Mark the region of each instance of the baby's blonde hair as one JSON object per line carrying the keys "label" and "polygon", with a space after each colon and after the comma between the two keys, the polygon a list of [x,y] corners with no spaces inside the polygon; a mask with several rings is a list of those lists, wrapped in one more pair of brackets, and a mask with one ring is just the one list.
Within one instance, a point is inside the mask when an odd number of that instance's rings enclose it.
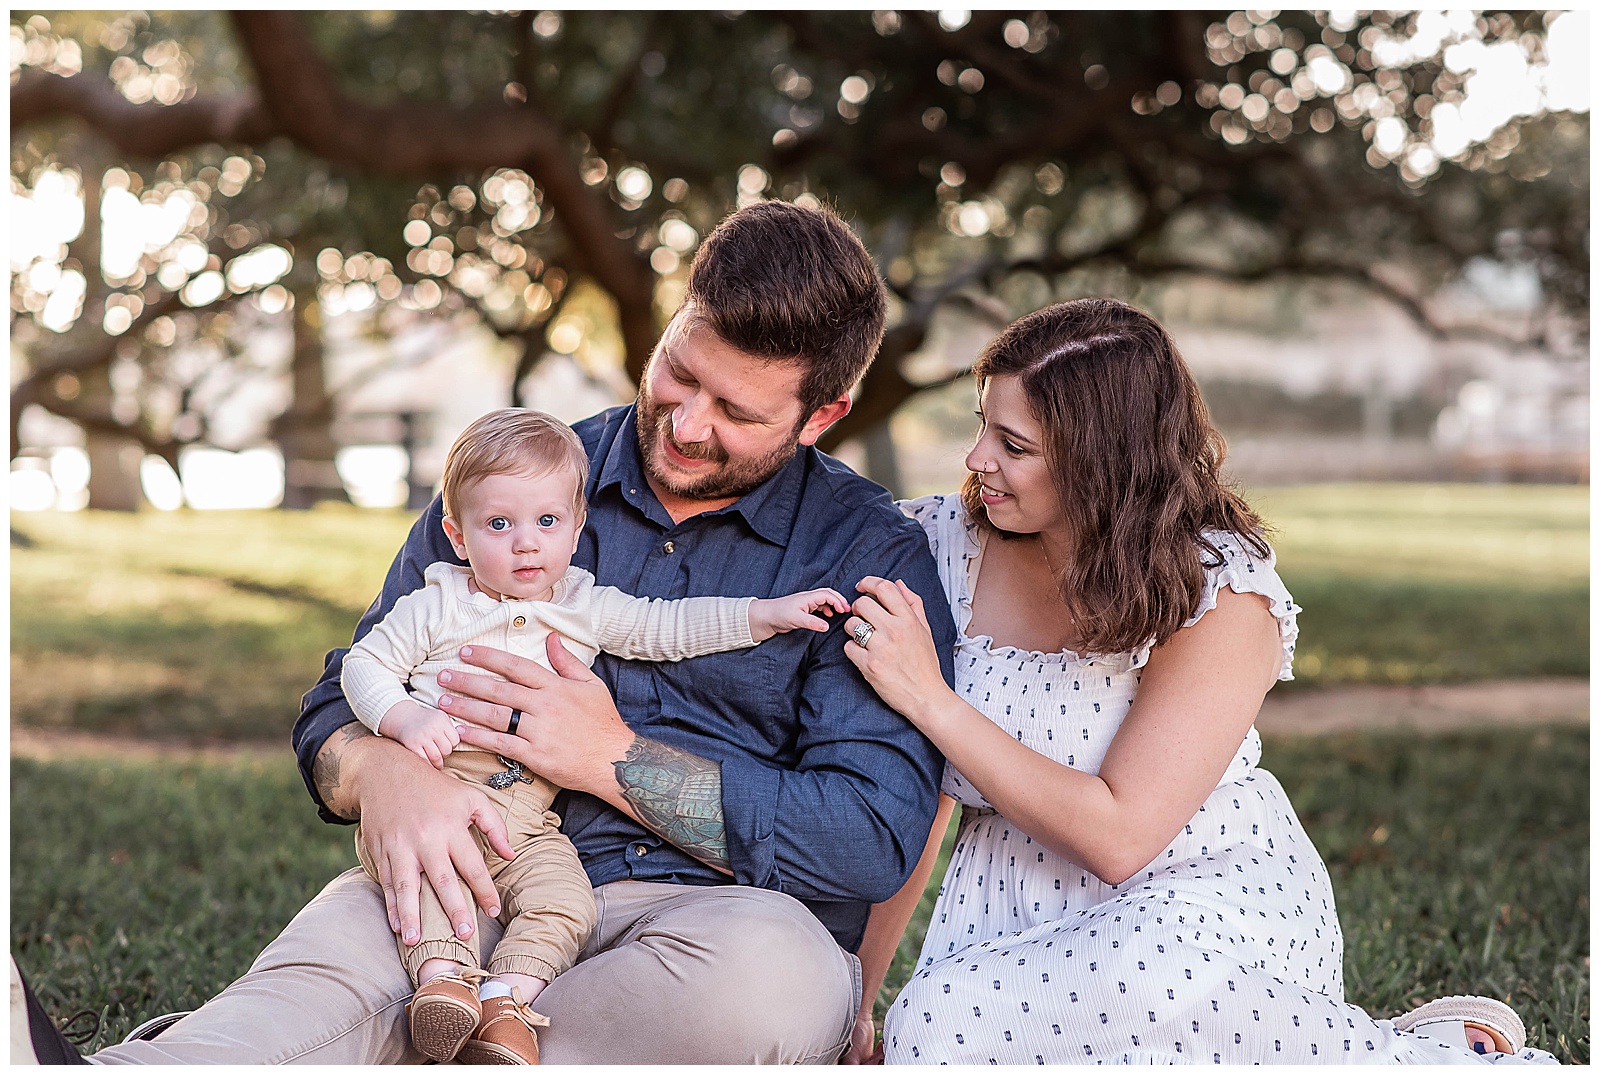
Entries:
{"label": "baby's blonde hair", "polygon": [[505,408],[489,412],[471,423],[457,438],[447,453],[442,479],[442,496],[445,514],[456,519],[461,499],[469,488],[489,475],[520,474],[535,476],[570,467],[575,474],[574,515],[581,522],[587,510],[584,495],[590,462],[578,437],[568,425],[542,412],[524,408]]}

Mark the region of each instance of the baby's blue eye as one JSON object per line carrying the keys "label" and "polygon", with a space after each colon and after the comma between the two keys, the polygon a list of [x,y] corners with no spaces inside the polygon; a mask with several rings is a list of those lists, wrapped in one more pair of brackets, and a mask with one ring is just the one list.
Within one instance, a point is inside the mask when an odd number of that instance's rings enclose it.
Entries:
{"label": "baby's blue eye", "polygon": [[488,522],[488,527],[493,531],[503,531],[509,529],[511,525],[510,521],[503,517],[495,517]]}
{"label": "baby's blue eye", "polygon": [[558,517],[552,514],[547,513],[540,516],[537,521],[539,526],[543,528],[549,528],[554,526],[559,522]]}

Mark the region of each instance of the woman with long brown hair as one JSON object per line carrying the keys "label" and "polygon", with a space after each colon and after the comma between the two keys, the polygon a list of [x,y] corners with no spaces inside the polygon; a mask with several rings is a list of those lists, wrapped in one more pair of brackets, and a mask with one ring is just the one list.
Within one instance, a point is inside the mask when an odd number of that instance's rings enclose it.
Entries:
{"label": "woman with long brown hair", "polygon": [[975,365],[982,424],[960,496],[931,496],[902,506],[926,527],[958,631],[955,688],[945,685],[918,594],[893,580],[863,579],[846,651],[881,696],[931,738],[948,759],[939,817],[917,871],[900,895],[875,909],[861,953],[866,987],[851,1059],[863,1060],[872,1039],[872,998],[929,875],[953,805],[962,804],[962,824],[914,977],[891,1007],[883,1035],[887,1061],[911,1063],[1306,1062],[1554,1059],[1524,1047],[1522,1024],[1508,1007],[1483,998],[1444,998],[1395,1021],[1375,1020],[1342,1000],[1342,940],[1327,872],[1277,780],[1258,766],[1262,745],[1252,723],[1268,688],[1291,675],[1298,608],[1278,577],[1260,518],[1218,478],[1224,447],[1172,339],[1150,316],[1117,301],[1087,298],[1024,316],[991,343]]}

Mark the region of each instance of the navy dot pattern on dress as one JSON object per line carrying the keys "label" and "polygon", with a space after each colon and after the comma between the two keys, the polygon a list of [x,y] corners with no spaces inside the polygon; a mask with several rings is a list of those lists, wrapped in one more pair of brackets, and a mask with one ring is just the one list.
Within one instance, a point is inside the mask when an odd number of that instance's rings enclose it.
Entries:
{"label": "navy dot pattern on dress", "polygon": [[[1342,940],[1327,872],[1275,777],[1258,767],[1261,740],[1252,727],[1216,789],[1168,847],[1122,885],[1109,885],[1013,828],[948,764],[942,789],[964,806],[958,835],[914,976],[891,1007],[885,1025],[885,1057],[889,1063],[1197,1063],[1393,1062],[1427,1053],[1430,1059],[1480,1061],[1483,1057],[1407,1035],[1343,1002]],[[901,505],[927,531],[957,627],[956,691],[1029,748],[1080,771],[1096,773],[1137,689],[1151,647],[1106,657],[1024,651],[965,634],[972,615],[970,583],[981,557],[980,537],[955,496],[934,496]],[[1214,606],[1221,587],[1265,595],[1278,624],[1285,657],[1280,678],[1291,678],[1297,608],[1268,559],[1257,558],[1233,534],[1209,533],[1223,558],[1208,570],[1206,593],[1190,624]]]}

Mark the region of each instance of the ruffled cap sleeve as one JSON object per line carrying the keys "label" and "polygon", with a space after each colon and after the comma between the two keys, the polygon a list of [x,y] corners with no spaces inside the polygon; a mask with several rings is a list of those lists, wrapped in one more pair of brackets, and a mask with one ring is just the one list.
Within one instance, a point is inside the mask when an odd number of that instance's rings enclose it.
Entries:
{"label": "ruffled cap sleeve", "polygon": [[971,614],[966,574],[968,556],[974,547],[967,536],[968,522],[958,494],[935,494],[911,500],[897,501],[897,507],[908,517],[919,523],[925,531],[943,589],[943,594],[922,594],[924,602],[947,599],[959,633],[964,633]]}
{"label": "ruffled cap sleeve", "polygon": [[[1220,562],[1206,567],[1205,585],[1195,612],[1184,622],[1184,628],[1193,625],[1207,612],[1216,607],[1220,590],[1226,587],[1239,594],[1252,593],[1268,598],[1271,613],[1276,621],[1282,652],[1282,662],[1278,677],[1280,681],[1293,680],[1292,663],[1298,631],[1297,616],[1300,609],[1275,570],[1275,553],[1270,549],[1265,557],[1258,556],[1250,546],[1233,533],[1224,531],[1207,531],[1205,535],[1221,556]],[[1153,645],[1146,644],[1134,652],[1131,668],[1142,668],[1147,662]],[[1209,552],[1201,550],[1203,560],[1209,557]]]}

